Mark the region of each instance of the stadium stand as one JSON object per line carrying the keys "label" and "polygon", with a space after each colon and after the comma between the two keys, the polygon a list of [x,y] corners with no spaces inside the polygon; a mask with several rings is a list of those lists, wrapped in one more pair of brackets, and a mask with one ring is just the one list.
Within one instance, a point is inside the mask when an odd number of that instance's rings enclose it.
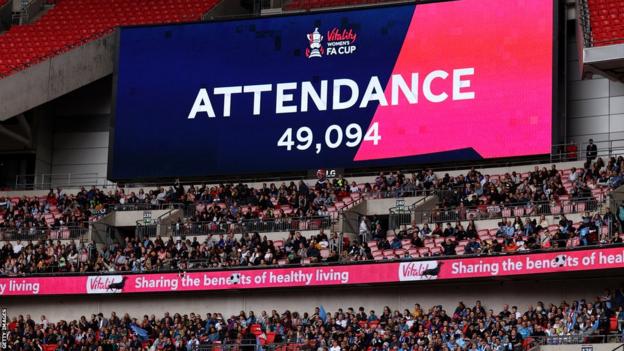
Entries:
{"label": "stadium stand", "polygon": [[8,31],[0,36],[0,78],[50,57],[84,44],[111,32],[116,26],[160,23],[168,23],[185,22],[197,20],[217,4],[219,0],[197,0],[169,1],[159,0],[147,2],[126,0],[89,1],[87,0],[65,0],[60,2],[40,19],[32,24],[14,26]]}
{"label": "stadium stand", "polygon": [[76,194],[66,194],[61,188],[50,190],[48,194],[40,196],[0,198],[0,237],[16,239],[20,238],[29,239],[40,238],[63,239],[78,238],[86,232],[85,225],[89,222],[93,222],[106,213],[109,205],[114,205],[114,197],[106,195],[99,189],[93,188],[88,192],[84,189]]}
{"label": "stadium stand", "polygon": [[[581,169],[535,168],[533,172],[483,175],[473,169],[464,175],[439,177],[431,170],[414,173],[410,179],[399,172],[381,173],[366,183],[357,184],[342,177],[331,180],[321,178],[313,185],[289,183],[263,185],[257,189],[246,184],[184,187],[180,184],[135,192],[121,188],[106,193],[94,187],[68,196],[61,188],[39,197],[7,198],[0,201],[0,232],[4,240],[22,240],[10,246],[7,241],[0,252],[1,272],[6,275],[60,272],[92,272],[115,271],[136,272],[187,269],[207,269],[242,266],[301,264],[416,258],[435,256],[503,254],[538,250],[571,249],[575,247],[618,244],[623,240],[616,234],[622,230],[614,214],[599,207],[608,192],[621,183],[620,166],[624,159],[611,159],[606,163],[600,158]],[[364,231],[361,223],[358,241],[334,232],[325,233],[331,226],[330,215],[363,199],[373,199],[385,196],[396,197],[427,193],[439,195],[443,207],[434,209],[426,222],[389,230],[377,222],[363,221]],[[111,210],[160,208],[168,204],[180,205],[189,216],[171,224],[171,234],[180,240],[156,238],[155,233],[128,240],[123,244],[96,249],[93,244],[51,241],[59,239],[81,239],[89,224]],[[290,237],[260,236],[257,232],[291,232]],[[318,233],[306,239],[298,230],[310,230]],[[199,240],[184,240],[191,236],[200,236]],[[569,220],[566,215],[577,214],[575,220]]]}
{"label": "stadium stand", "polygon": [[594,209],[605,200],[606,194],[620,183],[619,169],[615,165],[619,165],[621,161],[612,160],[608,166],[600,159],[592,165],[588,165],[583,169],[574,168],[560,171],[553,165],[550,170],[536,166],[533,172],[518,174],[514,172],[494,176],[484,175],[472,170],[465,176],[450,178],[447,173],[443,179],[437,179],[432,173],[427,181],[439,183],[436,188],[441,200],[433,215],[433,221],[438,222],[448,220],[494,218],[516,216],[581,212]]}
{"label": "stadium stand", "polygon": [[480,301],[469,307],[460,301],[452,312],[439,305],[424,310],[417,302],[412,309],[392,310],[387,306],[381,311],[367,310],[363,307],[344,307],[332,313],[318,307],[312,312],[285,311],[281,313],[263,311],[256,315],[252,310],[227,317],[219,313],[191,313],[187,315],[165,313],[158,317],[154,314],[141,316],[118,315],[113,311],[109,317],[100,313],[70,321],[49,321],[45,315],[35,322],[30,315],[11,316],[9,326],[9,344],[20,350],[84,350],[104,350],[108,349],[135,350],[146,348],[153,350],[193,350],[201,346],[223,348],[239,345],[262,345],[271,350],[394,350],[407,351],[429,349],[457,349],[520,350],[536,344],[555,344],[590,341],[598,335],[621,332],[623,317],[624,294],[621,289],[615,291],[606,289],[598,297],[554,304],[539,302],[522,311],[511,301],[500,310],[495,312]]}
{"label": "stadium stand", "polygon": [[[587,210],[595,210],[618,179],[618,172],[613,173],[608,167],[603,170],[599,160],[593,169],[559,171],[542,169],[520,174],[482,175],[472,169],[468,174],[451,178],[446,175],[440,179],[431,171],[419,172],[407,178],[400,172],[383,173],[366,183],[356,184],[341,177],[332,181],[322,180],[311,186],[303,182],[277,185],[272,184],[256,189],[245,184],[183,187],[180,183],[169,187],[160,187],[146,192],[142,189],[136,192],[121,188],[107,194],[94,187],[88,191],[83,188],[76,194],[63,199],[60,208],[57,204],[60,189],[41,196],[0,198],[0,230],[6,239],[34,240],[47,237],[36,236],[31,230],[48,229],[62,225],[50,219],[59,219],[63,214],[70,215],[72,206],[64,206],[66,198],[78,213],[85,212],[85,216],[77,216],[82,222],[92,222],[110,210],[143,210],[172,206],[185,209],[186,219],[175,224],[174,231],[192,235],[216,234],[236,231],[244,225],[248,232],[256,230],[267,232],[279,230],[327,228],[331,218],[337,218],[340,212],[366,199],[410,196],[436,193],[440,198],[440,204],[430,217],[430,223],[470,219],[489,219],[514,216],[568,213],[581,213]],[[77,221],[64,218],[63,224],[81,225]],[[555,181],[547,181],[543,189],[538,185],[549,178]]]}
{"label": "stadium stand", "polygon": [[506,254],[539,250],[561,249],[592,245],[618,244],[623,241],[619,236],[609,239],[608,223],[616,225],[614,215],[608,211],[603,217],[596,212],[593,216],[587,212],[581,222],[574,223],[563,216],[555,223],[551,223],[542,215],[539,220],[527,218],[523,219],[518,216],[512,219],[503,219],[496,228],[477,228],[478,223],[471,219],[466,227],[459,221],[454,224],[448,223],[444,226],[437,224],[431,229],[427,223],[421,226],[415,225],[399,231],[390,231],[384,234],[380,231],[374,233],[374,238],[366,243],[374,260],[427,257],[432,256],[476,255]]}
{"label": "stadium stand", "polygon": [[621,18],[624,13],[624,1],[620,0],[587,0],[589,12],[589,21],[591,26],[592,40],[593,46],[600,46],[624,43],[624,20]]}
{"label": "stadium stand", "polygon": [[51,240],[35,242],[5,242],[0,249],[0,275],[12,276],[30,274],[102,272],[135,272],[213,269],[247,266],[281,266],[291,264],[310,264],[378,260],[412,259],[464,255],[498,255],[534,251],[565,250],[580,247],[602,247],[622,244],[622,235],[608,236],[607,224],[611,223],[618,229],[612,213],[608,212],[604,216],[587,214],[580,223],[573,223],[563,216],[557,223],[551,223],[543,217],[538,221],[518,218],[501,222],[498,228],[478,228],[473,220],[465,229],[459,221],[454,227],[449,223],[445,229],[437,225],[432,231],[426,224],[421,227],[415,226],[397,231],[383,231],[378,223],[369,242],[351,241],[345,237],[341,239],[335,231],[328,235],[322,230],[308,239],[299,232],[292,231],[285,239],[271,240],[256,233],[246,233],[239,237],[232,234],[208,236],[204,240],[181,238],[127,239],[123,245],[114,244],[100,249],[92,243],[55,241]]}

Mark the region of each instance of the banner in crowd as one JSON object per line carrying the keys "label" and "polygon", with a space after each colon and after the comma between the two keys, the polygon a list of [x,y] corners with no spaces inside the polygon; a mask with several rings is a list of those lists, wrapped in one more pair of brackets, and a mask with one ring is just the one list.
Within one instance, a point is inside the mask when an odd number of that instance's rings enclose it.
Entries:
{"label": "banner in crowd", "polygon": [[401,262],[397,261],[348,265],[308,266],[266,269],[251,269],[165,273],[41,277],[23,278],[0,278],[0,296],[55,295],[88,294],[114,294],[247,289],[309,287],[391,283],[430,280],[446,280],[508,276],[517,276],[593,270],[618,269],[624,267],[624,247],[591,250],[563,251],[548,253],[462,258]]}

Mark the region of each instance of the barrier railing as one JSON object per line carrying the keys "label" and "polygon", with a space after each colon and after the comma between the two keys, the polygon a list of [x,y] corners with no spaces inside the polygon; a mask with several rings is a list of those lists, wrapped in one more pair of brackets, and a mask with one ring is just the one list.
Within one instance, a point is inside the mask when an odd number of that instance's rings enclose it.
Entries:
{"label": "barrier railing", "polygon": [[618,343],[624,342],[624,338],[621,334],[599,335],[598,334],[584,333],[585,334],[569,335],[558,335],[539,337],[533,336],[529,337],[529,344],[533,346],[544,345],[559,345],[582,344]]}
{"label": "barrier railing", "polygon": [[[408,206],[397,204],[398,205],[389,209],[389,229],[396,229],[404,225],[410,225],[414,218],[419,223],[423,223],[424,218],[413,217],[413,214],[416,214],[416,210],[420,205],[425,203],[435,192],[431,192],[427,191],[424,196],[412,204]],[[419,213],[429,213],[426,211],[422,211]]]}
{"label": "barrier railing", "polygon": [[428,223],[436,223],[451,222],[469,220],[497,219],[515,217],[535,216],[544,215],[555,215],[575,213],[581,213],[587,211],[594,211],[598,209],[600,202],[594,198],[581,198],[562,201],[555,203],[549,201],[545,202],[514,203],[508,204],[487,205],[479,207],[458,207],[435,209],[428,211],[415,211],[416,214],[422,214],[423,218],[428,219]]}
{"label": "barrier railing", "polygon": [[15,182],[15,190],[46,190],[58,187],[75,187],[90,186],[113,187],[115,184],[97,173],[56,173],[54,174],[48,173],[42,174],[35,174],[17,175]]}
{"label": "barrier railing", "polygon": [[183,209],[193,205],[188,205],[181,203],[163,203],[159,204],[145,203],[131,203],[129,204],[116,204],[111,206],[113,210],[118,211],[144,211],[155,210],[178,209]]}
{"label": "barrier railing", "polygon": [[20,12],[18,13],[17,22],[16,24],[22,25],[30,22],[32,18],[38,14],[42,10],[44,6],[44,0],[31,0],[24,4]]}
{"label": "barrier railing", "polygon": [[[532,164],[538,164],[585,160],[587,143],[573,143],[557,144],[552,146],[550,155],[537,155],[519,159],[489,160],[482,163],[474,161],[463,163],[459,162],[435,165],[427,168],[435,172],[440,172],[471,167],[508,167]],[[113,187],[118,184],[109,181],[104,177],[99,175],[91,180],[87,178],[95,174],[69,174],[54,174],[55,179],[65,179],[57,185],[64,187],[95,186]],[[52,184],[49,173],[41,175],[20,175],[16,176],[15,190],[48,190]],[[597,157],[609,157],[619,155],[624,155],[624,139],[607,139],[593,141],[597,146]],[[236,182],[251,182],[270,181],[291,180],[297,177],[248,177],[232,176],[227,178],[219,179],[215,178],[209,180],[212,184]],[[126,187],[144,187],[161,186],[162,182],[142,182],[138,183],[126,183]],[[371,175],[377,172],[370,169],[353,170],[346,176],[358,176]],[[424,169],[422,167],[406,167],[401,170],[405,174]],[[371,196],[383,199],[384,192]],[[205,183],[205,181],[185,182],[191,184],[198,184]],[[417,197],[418,192],[414,191]]]}
{"label": "barrier railing", "polygon": [[193,351],[298,351],[304,349],[305,344],[301,343],[272,343],[263,345],[253,344],[223,344],[218,342],[211,344],[202,344],[197,346],[193,348]]}
{"label": "barrier railing", "polygon": [[53,240],[62,240],[83,239],[87,236],[89,229],[87,223],[81,226],[77,225],[64,226],[48,228],[36,228],[4,229],[0,229],[0,240],[10,240],[33,241],[52,239]]}
{"label": "barrier railing", "polygon": [[291,230],[295,230],[299,231],[306,230],[314,230],[327,229],[331,228],[332,220],[330,216],[320,216],[318,217],[307,217],[303,218],[291,217],[276,219],[271,219],[243,220],[237,223],[194,222],[180,223],[171,224],[170,229],[172,234],[177,236],[182,235],[190,236],[199,235],[220,234],[231,233],[238,234],[254,232],[262,233],[277,232],[287,232]]}
{"label": "barrier railing", "polygon": [[159,235],[159,225],[157,224],[138,224],[135,228],[135,234],[137,238],[154,237],[158,235]]}

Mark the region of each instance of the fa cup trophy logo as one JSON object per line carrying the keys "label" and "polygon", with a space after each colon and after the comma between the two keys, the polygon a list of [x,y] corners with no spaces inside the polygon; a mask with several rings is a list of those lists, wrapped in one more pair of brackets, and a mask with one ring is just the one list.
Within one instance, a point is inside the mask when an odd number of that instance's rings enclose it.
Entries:
{"label": "fa cup trophy logo", "polygon": [[324,52],[324,49],[321,44],[323,37],[319,32],[317,26],[313,33],[307,34],[307,38],[309,42],[309,48],[306,48],[306,57],[310,58],[317,57],[321,58]]}

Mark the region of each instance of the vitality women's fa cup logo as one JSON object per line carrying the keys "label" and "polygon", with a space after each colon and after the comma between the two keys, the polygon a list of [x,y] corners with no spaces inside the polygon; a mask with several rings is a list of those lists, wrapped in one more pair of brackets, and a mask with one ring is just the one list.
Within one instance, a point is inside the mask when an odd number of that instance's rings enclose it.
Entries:
{"label": "vitality women's fa cup logo", "polygon": [[309,42],[309,47],[307,48],[305,53],[307,58],[322,57],[324,53],[324,49],[321,43],[324,38],[316,27],[313,33],[307,34],[307,38]]}

